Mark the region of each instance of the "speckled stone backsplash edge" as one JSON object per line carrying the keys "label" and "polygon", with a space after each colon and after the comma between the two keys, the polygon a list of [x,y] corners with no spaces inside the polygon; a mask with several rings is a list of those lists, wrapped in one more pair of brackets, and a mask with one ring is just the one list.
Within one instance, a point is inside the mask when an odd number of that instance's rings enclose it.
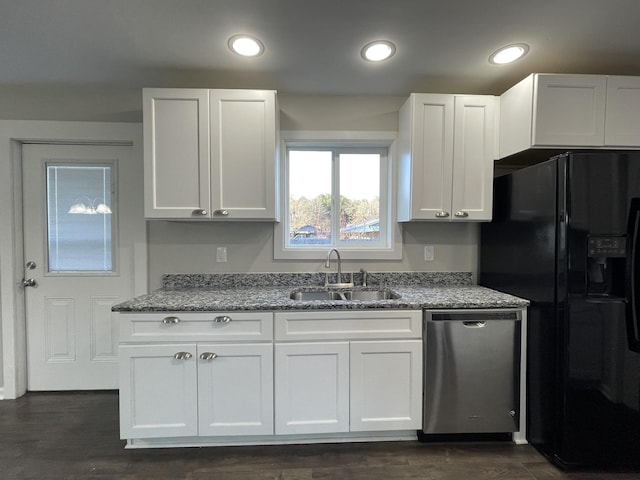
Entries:
{"label": "speckled stone backsplash edge", "polygon": [[[295,286],[300,287],[324,285],[325,273],[232,273],[230,274],[163,274],[162,279],[163,289],[201,288],[219,288],[264,287]],[[368,272],[368,285],[405,286],[423,286],[427,287],[460,285],[461,286],[472,285],[472,272]],[[354,285],[362,285],[362,273],[354,273]],[[336,277],[332,271],[330,276]],[[346,281],[347,274],[343,274]]]}

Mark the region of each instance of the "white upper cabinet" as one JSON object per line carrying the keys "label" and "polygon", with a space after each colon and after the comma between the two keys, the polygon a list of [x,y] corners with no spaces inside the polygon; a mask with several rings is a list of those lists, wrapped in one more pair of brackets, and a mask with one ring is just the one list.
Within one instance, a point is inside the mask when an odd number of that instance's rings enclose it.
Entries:
{"label": "white upper cabinet", "polygon": [[398,221],[424,220],[439,221],[478,221],[491,219],[492,197],[493,161],[495,157],[495,136],[497,97],[486,96],[425,94],[412,94],[400,110],[399,125],[399,150],[400,154],[398,212]]}
{"label": "white upper cabinet", "polygon": [[195,211],[210,211],[209,160],[209,90],[189,89],[143,89],[143,110],[145,189],[145,218],[191,218]]}
{"label": "white upper cabinet", "polygon": [[244,90],[166,89],[143,89],[145,181],[145,214],[146,218],[229,220],[277,220],[276,179],[278,117],[276,91]]}
{"label": "white upper cabinet", "polygon": [[500,105],[500,159],[529,148],[579,148],[640,147],[640,79],[633,77],[619,77],[594,75],[532,74],[517,84],[502,95]]}
{"label": "white upper cabinet", "polygon": [[605,121],[605,144],[610,146],[631,147],[640,147],[640,77],[622,76],[608,76],[607,81],[606,114]]}
{"label": "white upper cabinet", "polygon": [[275,91],[241,90],[210,90],[211,186],[212,214],[214,218],[276,220],[276,142],[278,127]]}
{"label": "white upper cabinet", "polygon": [[582,75],[536,75],[534,79],[534,99],[532,135],[534,145],[548,145],[553,146],[576,145],[594,146],[602,145],[604,136],[604,118],[606,94],[606,78],[602,76]]}

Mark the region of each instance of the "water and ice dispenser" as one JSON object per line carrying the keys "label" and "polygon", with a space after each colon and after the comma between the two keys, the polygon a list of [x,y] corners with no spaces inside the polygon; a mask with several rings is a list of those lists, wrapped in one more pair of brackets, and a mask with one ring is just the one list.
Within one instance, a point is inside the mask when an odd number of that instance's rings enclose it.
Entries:
{"label": "water and ice dispenser", "polygon": [[626,236],[589,236],[587,240],[586,299],[605,299],[618,300],[626,297],[626,246],[627,240]]}

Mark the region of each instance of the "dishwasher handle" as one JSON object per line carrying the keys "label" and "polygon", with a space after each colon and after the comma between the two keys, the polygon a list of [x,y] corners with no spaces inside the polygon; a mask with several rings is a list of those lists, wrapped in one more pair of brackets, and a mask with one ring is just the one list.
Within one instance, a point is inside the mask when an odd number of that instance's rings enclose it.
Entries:
{"label": "dishwasher handle", "polygon": [[450,311],[442,310],[431,311],[425,308],[424,313],[424,317],[426,321],[434,322],[449,321],[455,321],[464,322],[466,325],[480,327],[479,323],[485,323],[489,321],[518,321],[522,320],[522,314],[521,310],[503,310],[481,311],[471,309],[467,311],[455,310]]}
{"label": "dishwasher handle", "polygon": [[462,321],[463,325],[468,328],[482,328],[486,326],[486,321]]}

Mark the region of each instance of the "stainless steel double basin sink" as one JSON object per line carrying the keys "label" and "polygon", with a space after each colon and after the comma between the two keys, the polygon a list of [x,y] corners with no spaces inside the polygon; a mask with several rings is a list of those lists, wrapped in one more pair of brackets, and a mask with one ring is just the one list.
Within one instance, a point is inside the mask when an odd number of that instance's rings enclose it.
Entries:
{"label": "stainless steel double basin sink", "polygon": [[336,291],[320,290],[298,291],[291,293],[290,298],[294,300],[301,301],[366,301],[387,300],[399,298],[396,293],[388,289],[380,290],[356,290]]}

